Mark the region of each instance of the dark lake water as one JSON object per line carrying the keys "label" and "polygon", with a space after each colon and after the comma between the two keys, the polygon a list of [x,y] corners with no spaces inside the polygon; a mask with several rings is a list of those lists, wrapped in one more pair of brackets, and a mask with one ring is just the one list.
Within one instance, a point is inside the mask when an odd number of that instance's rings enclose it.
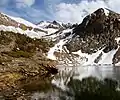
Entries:
{"label": "dark lake water", "polygon": [[[119,92],[120,88],[119,90],[120,72],[120,67],[116,67],[111,65],[103,65],[81,66],[73,66],[69,67],[67,66],[60,65],[58,66],[59,72],[57,75],[56,74],[49,85],[51,86],[47,90],[39,91],[39,90],[32,93],[31,98],[31,100],[79,100],[79,98],[86,100],[81,97],[86,97],[85,95],[89,94],[94,95],[94,94],[99,96],[108,97],[110,97],[109,100],[120,100],[119,95],[112,99],[110,96],[114,97],[115,96],[111,96],[115,94],[115,95],[117,94],[116,91]],[[101,94],[99,94],[99,91],[102,91]],[[111,92],[109,94],[109,91],[113,91]],[[108,94],[105,92],[108,91]],[[104,99],[107,100],[107,99],[108,98]],[[97,92],[92,92],[95,91]],[[105,95],[103,96],[104,93]],[[112,93],[112,95],[110,94]],[[102,97],[101,99],[103,99]]]}

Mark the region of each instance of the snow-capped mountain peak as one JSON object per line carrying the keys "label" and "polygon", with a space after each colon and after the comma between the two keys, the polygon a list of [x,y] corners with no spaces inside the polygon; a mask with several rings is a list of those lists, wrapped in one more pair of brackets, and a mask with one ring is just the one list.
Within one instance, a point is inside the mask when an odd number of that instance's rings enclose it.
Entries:
{"label": "snow-capped mountain peak", "polygon": [[30,22],[18,17],[9,16],[9,15],[2,13],[0,13],[0,30],[5,31],[11,31],[17,33],[25,34],[30,37],[33,38],[40,38],[46,35],[51,34],[57,31],[59,30],[57,29],[51,28],[47,28],[41,27],[38,25],[36,25]]}
{"label": "snow-capped mountain peak", "polygon": [[[75,26],[71,31],[67,32],[59,33],[63,35],[61,36],[58,39],[59,42],[56,44],[60,45],[52,48],[56,51],[53,52],[52,50],[53,55],[55,55],[55,56],[51,57],[58,60],[65,62],[63,63],[72,64],[113,64],[115,65],[120,62],[119,54],[120,50],[119,42],[120,30],[120,14],[118,14],[108,9],[102,8],[100,8],[91,14],[87,16],[84,18],[82,23],[80,24]],[[61,37],[63,36],[64,33],[64,37]],[[60,46],[60,51],[59,49]],[[60,42],[59,40],[60,38]],[[62,44],[61,42],[62,40]],[[56,56],[56,58],[54,57]],[[68,38],[69,37],[71,38]]]}
{"label": "snow-capped mountain peak", "polygon": [[58,29],[62,27],[62,26],[59,22],[55,21],[52,22],[48,21],[42,21],[40,22],[36,25],[42,28],[51,28]]}

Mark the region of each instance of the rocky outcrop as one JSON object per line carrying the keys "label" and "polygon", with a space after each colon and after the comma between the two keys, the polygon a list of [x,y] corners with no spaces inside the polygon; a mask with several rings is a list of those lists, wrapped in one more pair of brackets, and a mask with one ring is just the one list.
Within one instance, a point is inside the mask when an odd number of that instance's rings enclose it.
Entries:
{"label": "rocky outcrop", "polygon": [[[120,15],[116,13],[109,10],[108,10],[109,12],[108,17],[105,13],[105,10],[101,8],[102,9],[99,9],[90,15],[84,18],[83,22],[73,29],[73,34],[75,34],[75,37],[66,45],[67,47],[71,52],[79,50],[82,50],[82,52],[91,54],[97,51],[101,48],[104,48],[104,52],[106,53],[112,50],[112,49],[116,49],[118,46],[116,41],[115,38],[120,36]],[[73,45],[74,47],[74,48],[72,47]]]}
{"label": "rocky outcrop", "polygon": [[[84,18],[82,23],[78,25],[76,25],[72,32],[73,36],[64,46],[66,46],[70,53],[75,52],[81,50],[82,53],[92,54],[95,53],[100,50],[103,49],[103,52],[106,53],[110,52],[112,50],[116,50],[119,46],[119,39],[117,39],[120,35],[120,14],[114,12],[108,9],[106,9],[100,8],[93,13],[89,15]],[[116,61],[116,56],[118,59],[118,51],[117,54],[115,54],[113,61],[113,63],[118,62],[120,61]]]}

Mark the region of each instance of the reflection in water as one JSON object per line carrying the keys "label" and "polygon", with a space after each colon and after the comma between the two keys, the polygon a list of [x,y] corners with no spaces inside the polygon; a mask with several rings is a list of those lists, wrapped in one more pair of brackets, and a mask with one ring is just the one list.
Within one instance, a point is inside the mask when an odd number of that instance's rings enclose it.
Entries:
{"label": "reflection in water", "polygon": [[114,77],[116,80],[120,80],[120,67],[114,67],[114,71],[113,74],[114,72]]}
{"label": "reflection in water", "polygon": [[119,80],[120,78],[119,79],[120,75],[120,68],[118,67],[114,67],[111,65],[102,65],[100,66],[95,65],[91,66],[81,66],[73,67],[75,66],[70,67],[66,66],[67,67],[63,66],[58,66],[59,70],[59,72],[54,78],[52,81],[52,83],[58,87],[62,88],[64,90],[66,89],[66,85],[70,80],[71,77],[74,79],[82,80],[84,78],[91,77],[95,77],[99,79],[110,78]]}
{"label": "reflection in water", "polygon": [[[119,92],[118,90],[120,90],[119,88],[119,84],[118,83],[120,79],[120,67],[114,67],[111,65],[103,65],[99,66],[95,65],[91,66],[84,66],[72,67],[64,66],[60,65],[62,66],[58,66],[59,70],[59,72],[54,78],[52,81],[52,89],[48,90],[48,92],[37,92],[33,93],[32,98],[32,100],[80,100],[76,98],[85,98],[88,93],[91,98],[91,95],[97,95],[103,97],[107,96],[111,96],[109,98],[105,99],[114,100],[118,100],[120,99],[120,95],[116,91],[116,90]],[[95,78],[86,78],[88,77],[97,77]],[[110,79],[105,79],[105,78],[109,78]],[[113,97],[115,96],[115,98],[110,98]],[[116,81],[112,81],[114,80],[118,80]],[[100,81],[103,80],[105,81]],[[113,80],[111,80],[112,78]],[[100,98],[102,99],[104,98]]]}

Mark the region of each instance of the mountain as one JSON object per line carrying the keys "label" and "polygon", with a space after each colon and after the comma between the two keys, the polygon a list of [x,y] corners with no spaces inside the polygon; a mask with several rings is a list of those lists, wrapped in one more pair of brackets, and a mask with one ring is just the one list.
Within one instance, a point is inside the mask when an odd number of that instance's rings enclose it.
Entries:
{"label": "mountain", "polygon": [[21,18],[17,17],[10,16],[3,13],[0,13],[0,30],[7,31],[11,31],[17,33],[25,34],[30,37],[33,38],[40,38],[46,35],[53,33],[57,31],[57,29],[48,29],[50,28],[45,29],[42,27],[40,27],[36,25]]}
{"label": "mountain", "polygon": [[59,37],[58,43],[52,48],[48,54],[49,57],[54,60],[59,60],[65,62],[63,63],[72,64],[88,65],[95,64],[110,64],[119,65],[120,60],[119,56],[120,52],[119,44],[120,36],[120,14],[114,12],[108,9],[106,9],[100,8],[91,14],[85,17],[82,22],[81,24],[77,25],[72,29],[66,32],[65,31],[65,30],[59,34],[63,34]]}
{"label": "mountain", "polygon": [[54,20],[53,22],[47,21],[42,21],[37,24],[37,26],[44,28],[49,28],[58,29],[62,29],[60,28],[65,29],[72,28],[73,26],[73,24],[69,23],[65,24],[60,22],[58,22]]}
{"label": "mountain", "polygon": [[63,61],[64,63],[71,64],[77,62],[75,63],[84,65],[93,64],[110,64],[119,65],[119,59],[120,61],[119,55],[119,51],[120,51],[119,47],[120,25],[119,26],[120,19],[120,15],[108,9],[102,8],[100,8],[91,14],[87,16],[83,19],[82,23],[73,25],[69,23],[67,24],[62,23],[55,21],[52,22],[48,21],[42,21],[36,25],[29,22],[23,19],[14,17],[1,13],[0,14],[0,30],[3,31],[11,31],[15,33],[19,33],[24,34],[32,38],[40,38],[51,39],[55,43],[54,47],[50,48],[50,49],[47,56],[48,58],[54,60]]}
{"label": "mountain", "polygon": [[62,28],[62,25],[59,23],[55,21],[52,22],[48,21],[42,21],[38,23],[37,26],[44,28],[52,28],[57,29]]}

